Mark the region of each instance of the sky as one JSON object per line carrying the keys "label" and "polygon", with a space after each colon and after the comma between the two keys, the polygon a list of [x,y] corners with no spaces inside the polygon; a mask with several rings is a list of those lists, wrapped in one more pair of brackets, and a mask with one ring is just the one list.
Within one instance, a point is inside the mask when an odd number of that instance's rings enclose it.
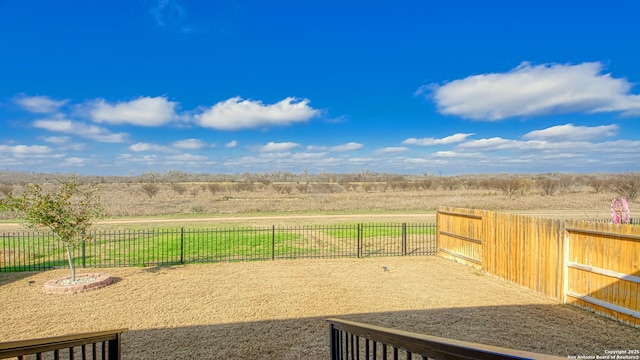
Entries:
{"label": "sky", "polygon": [[191,173],[231,174],[284,172],[301,173],[378,173],[448,175],[501,173],[614,173],[639,171],[640,139],[640,2],[634,0],[608,1],[434,1],[326,0],[322,1],[176,0],[120,0],[100,1],[0,0],[0,170],[93,175],[129,175],[176,170]]}

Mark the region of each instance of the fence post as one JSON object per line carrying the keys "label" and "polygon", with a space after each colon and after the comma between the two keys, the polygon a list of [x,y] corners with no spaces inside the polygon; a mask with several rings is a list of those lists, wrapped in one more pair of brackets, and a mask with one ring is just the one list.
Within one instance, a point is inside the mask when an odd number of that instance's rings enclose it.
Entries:
{"label": "fence post", "polygon": [[86,242],[86,235],[84,229],[81,234],[81,250],[82,264],[82,268],[86,268],[86,246],[85,248]]}
{"label": "fence post", "polygon": [[330,353],[330,359],[332,360],[336,360],[338,359],[337,346],[336,336],[334,328],[334,324],[330,322],[329,325],[329,333]]}
{"label": "fence post", "polygon": [[180,264],[184,264],[184,227],[181,227],[181,235],[180,240],[181,238],[180,251]]}
{"label": "fence post", "polygon": [[86,240],[84,240],[83,239],[81,248],[82,252],[82,268],[86,268]]}
{"label": "fence post", "polygon": [[272,225],[272,260],[275,260],[275,225]]}
{"label": "fence post", "polygon": [[362,255],[362,224],[359,223],[357,226],[357,256],[359,259]]}
{"label": "fence post", "polygon": [[406,223],[402,223],[402,256],[406,256],[406,245],[407,238],[406,227]]}

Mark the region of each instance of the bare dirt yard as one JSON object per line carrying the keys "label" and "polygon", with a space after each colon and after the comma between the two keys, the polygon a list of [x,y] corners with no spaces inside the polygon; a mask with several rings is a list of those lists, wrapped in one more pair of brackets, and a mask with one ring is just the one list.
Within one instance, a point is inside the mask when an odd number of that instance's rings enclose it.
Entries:
{"label": "bare dirt yard", "polygon": [[640,330],[601,317],[567,305],[562,305],[525,289],[448,260],[432,256],[321,260],[285,260],[256,262],[207,264],[152,268],[103,268],[115,278],[115,282],[105,288],[73,295],[43,294],[42,287],[47,280],[68,275],[68,269],[34,273],[0,273],[0,341],[14,340],[120,328],[129,328],[123,337],[123,359],[328,359],[328,328],[325,318],[334,317],[443,337],[556,355],[603,355],[606,349],[640,349]]}

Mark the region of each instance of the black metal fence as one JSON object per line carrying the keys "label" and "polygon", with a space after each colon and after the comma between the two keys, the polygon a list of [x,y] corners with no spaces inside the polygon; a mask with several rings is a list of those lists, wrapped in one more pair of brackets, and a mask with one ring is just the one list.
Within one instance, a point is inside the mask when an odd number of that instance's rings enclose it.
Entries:
{"label": "black metal fence", "polygon": [[[437,254],[436,235],[436,224],[386,223],[313,226],[207,229],[190,229],[186,228],[151,230],[95,231],[87,234],[87,241],[71,249],[75,266],[93,268],[108,267],[147,266],[210,262],[289,259],[300,258],[333,258],[387,256],[432,255]],[[0,272],[43,270],[68,266],[66,246],[51,233],[31,232],[4,232],[0,238]]]}

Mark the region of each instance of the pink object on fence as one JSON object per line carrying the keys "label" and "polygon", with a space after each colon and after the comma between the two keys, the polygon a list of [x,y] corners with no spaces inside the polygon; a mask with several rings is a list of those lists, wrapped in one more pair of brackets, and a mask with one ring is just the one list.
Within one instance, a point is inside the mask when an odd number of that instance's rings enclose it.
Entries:
{"label": "pink object on fence", "polygon": [[630,212],[627,200],[624,197],[619,199],[613,199],[611,206],[611,215],[613,224],[618,224],[622,223],[625,224],[629,224],[631,220],[630,216]]}

